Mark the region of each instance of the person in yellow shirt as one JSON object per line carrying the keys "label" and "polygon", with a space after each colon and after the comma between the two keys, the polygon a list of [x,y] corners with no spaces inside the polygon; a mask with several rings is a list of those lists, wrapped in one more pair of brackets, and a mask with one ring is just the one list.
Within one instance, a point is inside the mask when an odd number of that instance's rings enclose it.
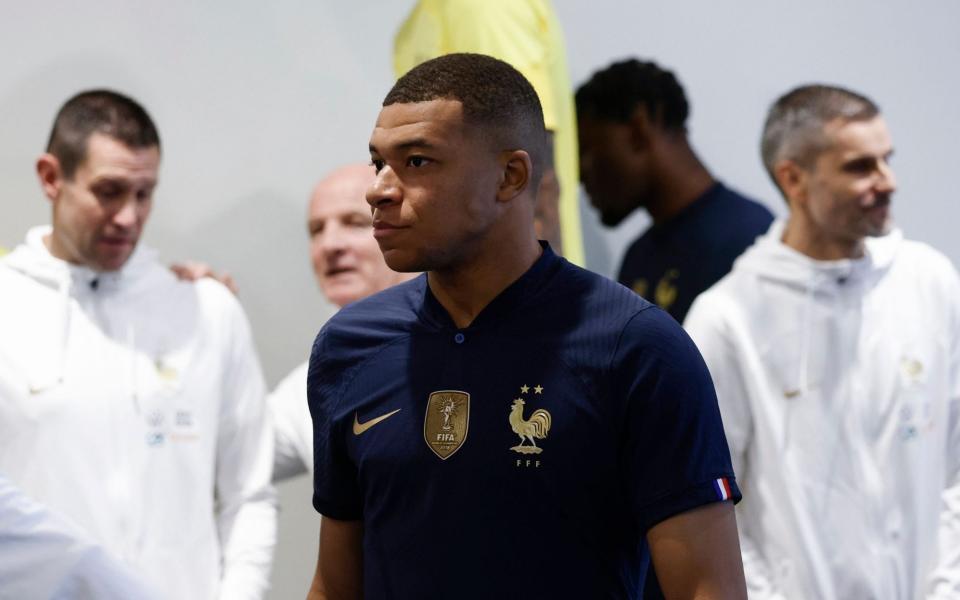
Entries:
{"label": "person in yellow shirt", "polygon": [[583,247],[578,207],[579,173],[575,113],[562,31],[549,0],[419,0],[397,33],[394,43],[394,70],[398,78],[420,63],[442,55],[457,52],[469,52],[489,55],[509,63],[531,82],[541,100],[546,128],[551,134],[553,163],[545,174],[537,198],[536,224],[538,236],[549,241],[554,248],[572,262],[583,266]]}

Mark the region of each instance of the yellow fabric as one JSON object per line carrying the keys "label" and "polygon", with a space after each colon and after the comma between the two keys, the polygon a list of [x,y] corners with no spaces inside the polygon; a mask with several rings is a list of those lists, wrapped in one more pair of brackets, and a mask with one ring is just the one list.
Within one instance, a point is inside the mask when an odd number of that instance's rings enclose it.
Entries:
{"label": "yellow fabric", "polygon": [[543,107],[546,127],[554,134],[554,164],[561,187],[559,206],[560,224],[564,256],[572,262],[583,266],[584,258],[578,205],[579,175],[575,112],[562,34],[557,18],[547,0],[420,0],[397,33],[394,45],[394,67],[397,78],[424,61],[452,52],[473,52],[493,56],[511,64],[529,80],[537,92]]}

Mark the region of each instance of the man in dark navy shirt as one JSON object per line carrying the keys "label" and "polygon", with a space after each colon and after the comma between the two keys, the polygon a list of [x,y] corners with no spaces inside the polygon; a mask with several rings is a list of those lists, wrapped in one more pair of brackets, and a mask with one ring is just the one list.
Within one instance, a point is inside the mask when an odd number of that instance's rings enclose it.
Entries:
{"label": "man in dark navy shirt", "polygon": [[619,285],[568,263],[534,238],[534,200],[547,147],[540,102],[529,83],[507,63],[477,54],[453,54],[425,62],[402,77],[386,97],[369,144],[377,176],[366,197],[373,209],[374,232],[388,266],[399,271],[426,271],[424,275],[344,308],[319,333],[310,360],[308,395],[314,426],[315,475],[314,506],[323,515],[318,566],[310,598],[635,598],[651,558],[666,590],[677,598],[745,598],[733,504],[739,497],[709,375],[693,343],[668,315]]}
{"label": "man in dark navy shirt", "polygon": [[767,208],[716,181],[697,156],[688,141],[685,125],[689,108],[683,89],[673,74],[654,64],[633,59],[615,63],[599,72],[577,90],[576,99],[579,126],[581,178],[592,203],[599,211],[603,224],[614,227],[636,209],[646,208],[654,224],[630,246],[621,264],[618,279],[623,284],[665,309],[681,323],[694,298],[730,271],[734,260],[768,228],[773,217]]}

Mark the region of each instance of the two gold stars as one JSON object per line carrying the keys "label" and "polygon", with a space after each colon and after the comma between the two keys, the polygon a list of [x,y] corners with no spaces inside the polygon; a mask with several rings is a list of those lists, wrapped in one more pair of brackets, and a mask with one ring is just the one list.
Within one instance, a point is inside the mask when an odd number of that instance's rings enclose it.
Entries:
{"label": "two gold stars", "polygon": [[[533,388],[535,394],[542,394],[543,388],[541,385],[538,385]],[[522,385],[521,388],[521,393],[524,394],[528,393],[530,389],[528,385]]]}

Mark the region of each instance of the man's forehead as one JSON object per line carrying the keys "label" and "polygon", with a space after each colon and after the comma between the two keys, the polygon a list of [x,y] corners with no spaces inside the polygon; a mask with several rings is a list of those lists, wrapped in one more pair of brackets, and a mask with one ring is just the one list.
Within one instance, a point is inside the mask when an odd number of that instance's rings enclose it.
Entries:
{"label": "man's forehead", "polygon": [[412,103],[395,103],[382,108],[370,139],[371,150],[381,151],[408,146],[435,146],[448,145],[450,137],[462,134],[464,128],[463,107],[461,101],[449,99],[439,99],[422,102]]}
{"label": "man's forehead", "polygon": [[373,183],[375,176],[372,166],[368,165],[352,165],[336,171],[321,181],[313,188],[313,192],[310,196],[310,210],[311,214],[323,213],[327,214],[351,212],[355,210],[364,211],[369,210],[366,201],[367,188]]}
{"label": "man's forehead", "polygon": [[94,178],[110,178],[127,179],[131,178],[151,180],[156,181],[161,155],[158,145],[139,148],[133,148],[114,138],[95,132],[88,140],[84,159],[77,168],[88,170]]}
{"label": "man's forehead", "polygon": [[831,148],[841,151],[852,147],[884,145],[888,146],[892,144],[892,139],[885,121],[880,114],[869,119],[846,120],[840,119],[835,119],[824,126],[824,133]]}

